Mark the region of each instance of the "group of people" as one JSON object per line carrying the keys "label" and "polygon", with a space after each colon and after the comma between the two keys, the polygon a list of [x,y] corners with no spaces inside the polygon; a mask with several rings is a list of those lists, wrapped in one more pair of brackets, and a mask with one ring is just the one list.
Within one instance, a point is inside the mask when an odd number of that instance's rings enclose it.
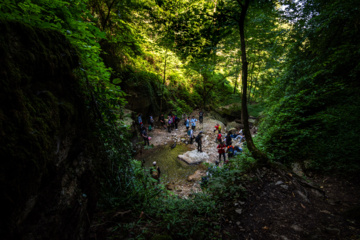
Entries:
{"label": "group of people", "polygon": [[225,153],[228,153],[228,160],[237,154],[242,152],[242,148],[238,146],[233,146],[232,143],[232,139],[236,140],[240,139],[239,144],[245,138],[243,135],[242,128],[237,135],[235,132],[233,135],[232,131],[229,131],[224,139],[222,139],[221,128],[220,124],[216,124],[214,128],[215,128],[214,132],[218,131],[217,136],[215,141],[220,143],[217,147],[219,155],[219,159],[220,160],[215,163],[218,164],[222,161],[221,160],[222,155],[225,163],[229,162],[226,159]]}
{"label": "group of people", "polygon": [[[241,143],[245,138],[241,129],[238,133],[234,133],[230,130],[224,138],[221,133],[222,128],[220,124],[216,124],[214,127],[214,132],[217,132],[216,138],[216,142],[219,143],[217,147],[220,160],[216,161],[216,165],[220,164],[223,157],[224,163],[227,163],[226,156],[226,152],[229,159],[238,154],[242,152],[242,148],[238,146],[233,146],[232,144],[233,140]],[[203,122],[204,115],[203,111],[199,111],[199,121],[194,116],[187,116],[183,113],[184,124],[186,128],[189,139],[189,143],[193,144],[194,139],[197,144],[197,150],[202,153],[202,145],[203,131],[200,131],[195,138],[194,133],[196,126],[197,120],[202,124]],[[159,120],[160,126],[170,132],[173,130],[178,130],[178,125],[180,121],[176,114],[170,112],[166,120],[163,114],[160,115]],[[154,127],[154,119],[152,115],[149,116],[148,124],[149,123],[148,129],[144,126],[141,113],[139,113],[137,118],[137,122],[140,128],[140,133],[143,138],[145,146],[149,145],[149,140],[152,138],[148,136],[147,130],[151,132]],[[151,175],[158,175],[157,178],[159,178],[160,174],[160,169],[154,161],[154,165],[151,169]]]}
{"label": "group of people", "polygon": [[[151,140],[151,137],[149,136],[148,135],[147,129],[144,124],[142,119],[142,115],[140,112],[137,116],[137,123],[139,127],[141,136],[143,137],[144,142],[145,146],[149,146],[149,140]],[[154,120],[152,115],[150,115],[149,118],[149,122],[148,131],[152,131],[152,130],[154,126]]]}

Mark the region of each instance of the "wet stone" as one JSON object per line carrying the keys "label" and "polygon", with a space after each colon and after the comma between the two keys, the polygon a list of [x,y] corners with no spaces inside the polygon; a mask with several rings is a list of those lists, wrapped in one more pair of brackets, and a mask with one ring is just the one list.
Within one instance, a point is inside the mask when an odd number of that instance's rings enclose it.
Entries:
{"label": "wet stone", "polygon": [[274,184],[277,185],[283,184],[283,182],[282,181],[278,181]]}
{"label": "wet stone", "polygon": [[242,214],[242,209],[236,209],[235,212],[239,214]]}

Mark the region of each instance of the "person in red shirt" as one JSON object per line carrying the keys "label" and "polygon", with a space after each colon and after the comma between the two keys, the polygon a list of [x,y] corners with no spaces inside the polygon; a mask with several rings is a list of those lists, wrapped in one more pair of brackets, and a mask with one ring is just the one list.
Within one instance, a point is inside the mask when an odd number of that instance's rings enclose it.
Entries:
{"label": "person in red shirt", "polygon": [[216,139],[216,143],[217,142],[221,143],[222,139],[220,138],[222,138],[222,134],[220,133],[219,132]]}
{"label": "person in red shirt", "polygon": [[222,142],[220,142],[220,143],[217,147],[219,155],[219,164],[221,161],[221,157],[222,155],[224,159],[224,163],[226,159],[225,152],[226,147],[224,143]]}
{"label": "person in red shirt", "polygon": [[215,132],[219,130],[219,124],[217,124],[213,127],[215,127],[214,132]]}

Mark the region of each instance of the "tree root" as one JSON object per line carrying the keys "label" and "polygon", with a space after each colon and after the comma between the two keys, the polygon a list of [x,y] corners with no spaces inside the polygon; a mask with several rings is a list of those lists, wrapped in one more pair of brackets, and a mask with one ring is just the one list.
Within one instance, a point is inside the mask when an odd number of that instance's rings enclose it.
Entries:
{"label": "tree root", "polygon": [[271,167],[280,175],[285,179],[292,182],[297,189],[298,190],[302,193],[305,192],[305,195],[307,199],[308,197],[308,193],[305,188],[308,188],[313,189],[321,193],[322,194],[324,199],[326,198],[326,194],[325,191],[304,180],[292,171],[288,169],[283,165],[280,163],[273,163]]}

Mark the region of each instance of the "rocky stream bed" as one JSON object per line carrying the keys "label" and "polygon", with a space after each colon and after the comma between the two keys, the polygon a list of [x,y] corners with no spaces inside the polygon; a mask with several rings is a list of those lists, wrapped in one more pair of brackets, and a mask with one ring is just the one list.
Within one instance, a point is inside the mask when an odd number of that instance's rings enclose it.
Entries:
{"label": "rocky stream bed", "polygon": [[[303,239],[360,239],[359,211],[360,188],[354,179],[350,181],[329,176],[317,175],[311,172],[304,173],[300,165],[295,163],[292,170],[281,170],[273,168],[260,168],[248,175],[248,181],[243,181],[242,186],[247,190],[246,198],[240,201],[232,202],[227,202],[218,223],[220,229],[218,233],[220,239],[280,239],[284,240]],[[170,148],[175,142],[179,145],[186,144],[187,152],[180,155],[179,162],[185,154],[197,163],[201,162],[214,163],[218,159],[217,146],[215,142],[216,134],[213,130],[216,123],[220,123],[225,131],[226,127],[222,122],[205,116],[203,125],[198,123],[194,135],[195,136],[203,130],[203,153],[196,152],[197,143],[189,144],[185,126],[180,122],[178,130],[168,133],[166,129],[156,128],[150,134],[152,143],[155,147],[164,146]],[[194,173],[182,177],[188,181],[168,182],[166,187],[185,199],[192,193],[201,191],[200,184],[201,176],[206,175],[206,167],[193,168]],[[198,116],[198,112],[194,112],[191,116]],[[152,150],[145,150],[143,154]]]}

